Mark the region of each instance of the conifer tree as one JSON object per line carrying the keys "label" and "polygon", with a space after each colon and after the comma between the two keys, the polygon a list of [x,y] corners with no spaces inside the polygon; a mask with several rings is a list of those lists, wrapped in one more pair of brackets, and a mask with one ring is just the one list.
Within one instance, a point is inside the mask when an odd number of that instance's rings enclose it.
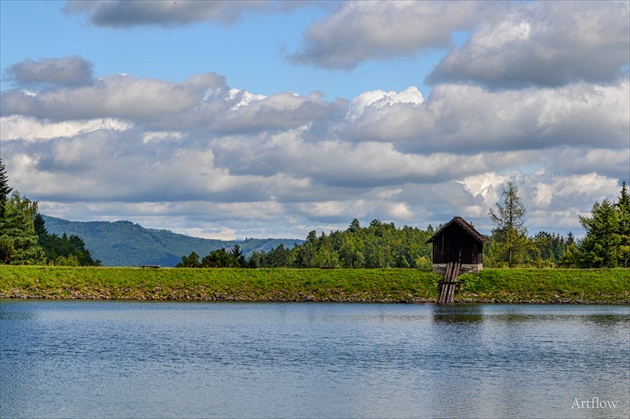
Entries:
{"label": "conifer tree", "polygon": [[8,199],[12,189],[9,185],[8,181],[8,177],[5,168],[0,156],[0,229],[1,227],[1,223],[4,218],[6,206]]}
{"label": "conifer tree", "polygon": [[619,266],[626,268],[630,267],[630,196],[627,189],[625,181],[622,184],[622,188],[617,206],[619,214],[619,225],[620,245],[618,257],[619,257]]}
{"label": "conifer tree", "polygon": [[621,244],[620,225],[620,217],[615,205],[606,198],[601,203],[597,202],[594,204],[591,213],[591,217],[580,216],[579,221],[586,231],[586,235],[580,244],[580,263],[582,267],[595,268],[613,268],[618,266],[618,262]]}
{"label": "conifer tree", "polygon": [[590,217],[579,216],[580,222],[586,231],[586,235],[579,245],[580,267],[595,268],[603,267],[607,268],[622,267],[628,268],[630,264],[630,197],[624,180],[622,184],[619,200],[615,203],[606,199],[600,203],[596,202],[593,206]]}
{"label": "conifer tree", "polygon": [[497,210],[489,209],[489,215],[491,220],[495,227],[492,231],[492,242],[489,253],[494,256],[496,262],[505,263],[510,267],[517,266],[523,259],[525,254],[532,246],[531,242],[527,236],[527,229],[525,225],[525,214],[526,210],[518,194],[518,188],[511,180],[502,191],[502,196],[503,204],[497,203]]}
{"label": "conifer tree", "polygon": [[34,217],[37,212],[37,203],[29,200],[15,191],[7,203],[0,233],[0,263],[8,264],[27,265],[36,265],[45,264],[46,258],[43,250],[38,243],[38,237],[35,231],[34,221]]}

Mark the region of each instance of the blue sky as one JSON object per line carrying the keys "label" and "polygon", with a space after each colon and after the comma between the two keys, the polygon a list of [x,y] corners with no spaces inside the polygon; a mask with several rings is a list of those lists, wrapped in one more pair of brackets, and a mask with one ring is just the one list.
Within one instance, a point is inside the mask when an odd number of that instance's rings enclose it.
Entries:
{"label": "blue sky", "polygon": [[504,183],[515,181],[527,208],[530,231],[581,232],[578,216],[589,213],[594,201],[617,198],[622,181],[630,181],[629,51],[629,2],[364,2],[74,1],[1,1],[0,8],[2,95],[0,150],[13,187],[38,202],[42,213],[73,220],[130,220],[146,226],[211,238],[303,237],[311,230],[345,229],[354,217],[365,223],[375,219],[425,228],[461,216],[489,234],[488,210],[499,200]]}
{"label": "blue sky", "polygon": [[[329,100],[338,97],[351,99],[365,91],[374,90],[403,90],[412,85],[419,86],[425,95],[431,88],[423,85],[423,78],[445,53],[445,49],[436,49],[423,55],[365,63],[352,71],[331,69],[325,70],[311,66],[290,64],[285,57],[300,48],[302,32],[313,22],[325,18],[331,9],[338,8],[341,3],[333,3],[325,7],[314,5],[283,12],[269,13],[246,12],[233,23],[202,23],[176,27],[140,26],[121,29],[90,25],[82,15],[63,12],[65,2],[53,1],[1,1],[3,47],[1,53],[3,67],[25,60],[78,55],[94,64],[94,76],[99,77],[122,73],[171,81],[183,81],[192,74],[203,72],[216,72],[225,76],[230,84],[258,94],[270,95],[282,91],[293,91],[303,95],[316,91],[324,92]],[[11,87],[6,80],[2,80],[2,89]],[[394,70],[397,77],[391,76]]]}

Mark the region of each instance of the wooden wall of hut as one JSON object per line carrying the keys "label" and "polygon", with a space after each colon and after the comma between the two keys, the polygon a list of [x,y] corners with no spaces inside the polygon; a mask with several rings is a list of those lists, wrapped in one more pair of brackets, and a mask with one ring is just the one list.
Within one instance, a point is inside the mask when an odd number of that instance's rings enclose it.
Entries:
{"label": "wooden wall of hut", "polygon": [[438,235],[433,240],[433,264],[455,262],[459,262],[463,264],[482,264],[482,258],[483,244],[457,223],[451,223]]}

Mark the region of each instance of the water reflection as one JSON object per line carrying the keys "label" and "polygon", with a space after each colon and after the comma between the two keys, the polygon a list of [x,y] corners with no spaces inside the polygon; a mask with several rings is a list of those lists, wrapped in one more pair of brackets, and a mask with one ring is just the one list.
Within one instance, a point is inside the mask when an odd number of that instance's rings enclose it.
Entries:
{"label": "water reflection", "polygon": [[466,305],[445,305],[441,304],[439,305],[432,305],[432,320],[436,323],[457,323],[461,322],[468,323],[483,322],[483,306],[474,304]]}
{"label": "water reflection", "polygon": [[570,410],[575,397],[623,400],[618,410],[605,413],[610,417],[627,417],[630,412],[627,394],[630,378],[627,374],[629,307],[459,305],[307,304],[241,304],[85,302],[1,302],[0,310],[0,417],[394,417],[593,417],[593,413]]}

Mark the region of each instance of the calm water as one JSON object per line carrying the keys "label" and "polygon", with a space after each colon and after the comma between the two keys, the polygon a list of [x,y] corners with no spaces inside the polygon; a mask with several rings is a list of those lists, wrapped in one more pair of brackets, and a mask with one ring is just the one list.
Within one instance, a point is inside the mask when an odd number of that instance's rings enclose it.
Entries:
{"label": "calm water", "polygon": [[436,305],[181,303],[19,301],[0,300],[0,417],[467,417],[630,417],[630,306],[551,306],[505,305],[440,306]]}

